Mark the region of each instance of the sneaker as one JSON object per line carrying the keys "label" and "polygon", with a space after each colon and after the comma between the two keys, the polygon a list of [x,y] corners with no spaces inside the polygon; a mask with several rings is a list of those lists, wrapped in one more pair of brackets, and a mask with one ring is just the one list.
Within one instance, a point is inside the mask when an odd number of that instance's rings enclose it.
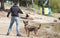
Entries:
{"label": "sneaker", "polygon": [[7,37],[9,34],[10,33],[7,33]]}
{"label": "sneaker", "polygon": [[17,34],[17,36],[21,36],[21,34]]}

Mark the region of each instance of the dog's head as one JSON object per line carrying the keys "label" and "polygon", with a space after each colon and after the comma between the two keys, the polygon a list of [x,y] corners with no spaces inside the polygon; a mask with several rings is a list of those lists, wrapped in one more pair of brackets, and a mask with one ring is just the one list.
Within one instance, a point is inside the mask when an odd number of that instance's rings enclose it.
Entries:
{"label": "dog's head", "polygon": [[22,22],[26,25],[24,26],[28,25],[28,21],[24,21]]}

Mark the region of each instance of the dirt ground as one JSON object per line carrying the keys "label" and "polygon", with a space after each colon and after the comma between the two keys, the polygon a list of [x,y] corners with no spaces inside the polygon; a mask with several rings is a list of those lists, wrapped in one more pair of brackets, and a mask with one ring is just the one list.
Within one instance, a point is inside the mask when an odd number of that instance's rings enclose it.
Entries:
{"label": "dirt ground", "polygon": [[[0,12],[0,24],[1,26],[0,26],[0,38],[30,38],[30,37],[27,37],[27,34],[25,33],[24,26],[23,22],[20,20],[20,26],[19,26],[20,27],[20,31],[22,35],[21,37],[18,37],[16,36],[16,24],[14,23],[13,28],[12,28],[12,31],[8,37],[6,34],[8,29],[8,30],[9,24],[10,23],[10,20],[11,18],[10,17],[8,18],[6,17],[7,13],[6,13],[3,11]],[[39,38],[39,37],[36,37],[34,36],[34,38]],[[32,34],[33,36],[34,34]],[[32,37],[31,38],[32,38]]]}
{"label": "dirt ground", "polygon": [[[9,36],[6,36],[6,34],[9,26],[10,20],[11,18],[10,17],[8,18],[6,16],[7,15],[7,12],[4,12],[4,11],[0,11],[0,38],[59,38],[60,37],[60,32],[57,33],[57,32],[55,33],[55,32],[54,33],[51,26],[48,26],[49,24],[46,25],[45,27],[45,24],[42,24],[42,26],[41,29],[39,29],[37,37],[33,32],[30,34],[30,37],[27,37],[27,35],[24,29],[24,25],[21,18],[20,18],[20,26],[19,27],[20,27],[20,32],[22,35],[21,37],[18,37],[16,36],[16,24],[14,23],[13,28],[12,28],[12,31]],[[36,16],[36,17],[34,17],[35,20],[32,20],[36,22],[37,20],[36,19],[38,19],[38,24],[40,21],[41,23],[43,22],[45,23],[49,21],[52,22],[54,19],[51,17],[46,18],[46,16],[38,16],[38,15]],[[42,20],[39,21],[39,18],[37,18],[37,16],[39,17],[42,17]],[[60,28],[60,22],[57,25],[58,25],[57,28],[59,27]],[[49,19],[48,18],[52,18],[52,21]],[[56,25],[53,27],[56,28]],[[47,26],[47,28],[45,28]],[[44,21],[44,20],[46,20]],[[49,29],[49,28],[51,28]],[[36,18],[36,19],[35,19]],[[41,18],[40,19],[41,19]],[[56,18],[55,18],[56,19]],[[47,19],[48,19],[48,20]],[[58,20],[58,19],[57,19]],[[43,21],[42,20],[43,20]],[[43,29],[44,28],[44,29]],[[47,29],[48,28],[48,29]],[[45,29],[46,29],[46,30]],[[56,29],[57,30],[57,29]],[[48,31],[48,32],[47,31]]]}

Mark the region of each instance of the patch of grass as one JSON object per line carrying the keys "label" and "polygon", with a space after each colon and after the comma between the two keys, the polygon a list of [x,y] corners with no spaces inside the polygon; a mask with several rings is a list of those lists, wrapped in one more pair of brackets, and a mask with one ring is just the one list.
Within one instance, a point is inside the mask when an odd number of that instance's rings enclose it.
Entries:
{"label": "patch of grass", "polygon": [[[40,7],[37,6],[39,5],[34,4],[33,8],[38,9],[39,11]],[[32,8],[32,5],[29,5],[30,8]]]}

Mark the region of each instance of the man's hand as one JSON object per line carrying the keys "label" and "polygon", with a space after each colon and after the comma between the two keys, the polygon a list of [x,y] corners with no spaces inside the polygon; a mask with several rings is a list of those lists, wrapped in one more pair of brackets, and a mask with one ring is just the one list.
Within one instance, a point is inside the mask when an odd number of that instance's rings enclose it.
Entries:
{"label": "man's hand", "polygon": [[26,15],[27,19],[32,20],[33,20],[32,16],[31,16],[27,14]]}

